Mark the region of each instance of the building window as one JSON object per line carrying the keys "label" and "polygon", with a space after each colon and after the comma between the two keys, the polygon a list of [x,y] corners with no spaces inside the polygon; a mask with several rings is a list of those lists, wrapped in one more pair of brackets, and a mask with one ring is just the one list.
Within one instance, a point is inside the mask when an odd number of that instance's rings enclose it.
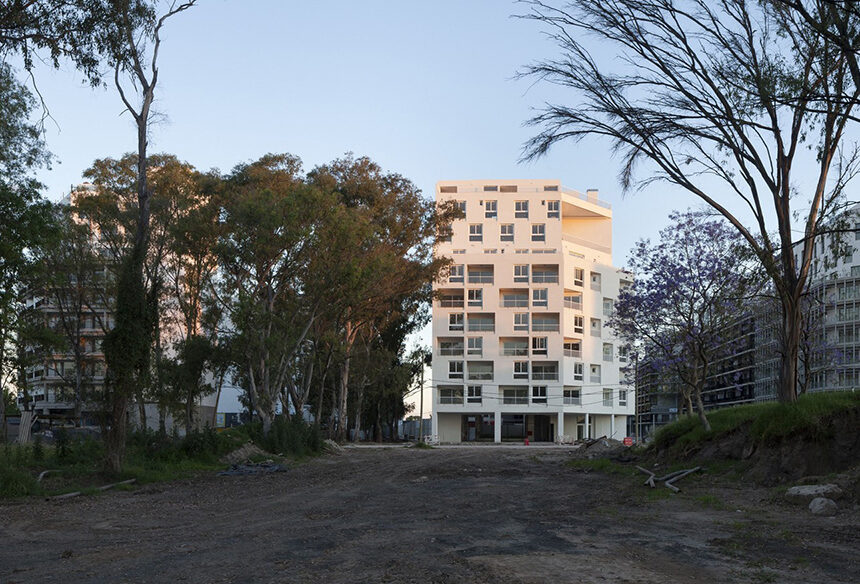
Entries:
{"label": "building window", "polygon": [[483,228],[483,224],[469,224],[469,241],[476,242],[482,242],[483,238],[482,236]]}
{"label": "building window", "polygon": [[601,369],[600,365],[592,364],[590,366],[590,383],[601,383]]}
{"label": "building window", "polygon": [[560,218],[560,201],[547,201],[547,218]]}
{"label": "building window", "polygon": [[449,331],[464,331],[464,315],[461,313],[449,314]]}
{"label": "building window", "polygon": [[558,265],[551,265],[541,266],[537,265],[533,267],[532,278],[533,283],[558,283],[559,279]]}
{"label": "building window", "polygon": [[473,284],[493,284],[494,276],[493,267],[491,264],[486,266],[469,266],[468,273],[468,283]]}
{"label": "building window", "polygon": [[440,340],[440,355],[445,356],[463,356],[463,343],[462,339],[447,339],[445,340]]}
{"label": "building window", "polygon": [[494,200],[490,201],[485,201],[485,218],[491,219],[497,217],[497,201]]}
{"label": "building window", "polygon": [[493,381],[493,361],[485,362],[470,361],[468,364],[468,380],[476,380]]}
{"label": "building window", "polygon": [[603,314],[606,316],[612,316],[613,311],[614,307],[614,303],[613,299],[609,298],[603,298]]}
{"label": "building window", "polygon": [[856,241],[860,241],[860,222],[856,223],[855,223],[854,227],[855,231],[855,239]]}
{"label": "building window", "polygon": [[441,186],[440,189],[440,193],[457,193],[458,191],[458,187],[456,186]]}
{"label": "building window", "polygon": [[528,341],[527,337],[522,339],[501,339],[501,354],[504,356],[528,356]]}
{"label": "building window", "polygon": [[564,307],[576,310],[582,310],[582,292],[565,292],[564,297]]}
{"label": "building window", "polygon": [[529,215],[528,210],[528,201],[515,201],[515,218],[522,218],[527,219]]}
{"label": "building window", "polygon": [[533,337],[532,340],[532,355],[547,355],[547,348],[548,346],[547,337]]}
{"label": "building window", "polygon": [[574,363],[573,376],[574,381],[583,381],[584,375],[584,365],[581,363]]}
{"label": "building window", "polygon": [[518,189],[516,185],[503,185],[499,188],[500,192],[513,193],[517,193]]}
{"label": "building window", "polygon": [[619,362],[624,363],[628,363],[629,348],[625,346],[621,346],[618,350],[618,358]]}
{"label": "building window", "polygon": [[590,332],[592,336],[601,336],[601,320],[596,318],[590,318]]}
{"label": "building window", "polygon": [[468,355],[475,355],[482,356],[482,337],[469,337],[467,341],[468,343],[468,347],[467,351]]}
{"label": "building window", "polygon": [[566,340],[563,347],[564,355],[565,357],[582,358],[581,341],[577,340]]}
{"label": "building window", "polygon": [[498,190],[498,186],[496,185],[486,185],[482,188],[484,192],[497,192]]}
{"label": "building window", "polygon": [[468,292],[468,306],[473,307],[482,307],[482,289],[469,289]]}
{"label": "building window", "polygon": [[514,265],[514,282],[529,283],[529,265]]}
{"label": "building window", "polygon": [[531,241],[536,242],[543,242],[546,240],[545,233],[545,224],[532,224],[532,230]]}
{"label": "building window", "polygon": [[534,289],[532,292],[532,307],[546,307],[548,304],[548,289]]}
{"label": "building window", "polygon": [[514,362],[513,379],[528,379],[529,375],[529,365],[527,361],[520,361]]}
{"label": "building window", "polygon": [[502,390],[504,404],[528,404],[528,392],[527,388],[506,388]]}
{"label": "building window", "polygon": [[601,274],[597,272],[591,272],[590,276],[591,290],[601,291]]}
{"label": "building window", "polygon": [[448,281],[452,283],[464,283],[464,264],[455,264],[453,265],[449,266],[449,272]]}
{"label": "building window", "polygon": [[626,406],[627,404],[627,390],[621,389],[619,389],[618,396],[618,405],[621,406]]}
{"label": "building window", "polygon": [[557,192],[559,189],[558,185],[544,185],[543,190],[546,191],[550,191]]}
{"label": "building window", "polygon": [[441,228],[437,235],[437,241],[441,243],[450,243],[452,240],[452,230],[450,226],[446,226]]}
{"label": "building window", "polygon": [[584,316],[574,316],[574,333],[579,334],[584,334]]}
{"label": "building window", "polygon": [[467,403],[474,403],[478,404],[482,403],[482,387],[479,385],[469,385],[468,388],[467,399]]}
{"label": "building window", "polygon": [[537,331],[558,332],[560,326],[558,313],[552,314],[534,314],[532,317],[532,330]]}
{"label": "building window", "polygon": [[449,361],[449,373],[448,377],[452,379],[459,378],[457,379],[462,379],[464,370],[463,361]]}
{"label": "building window", "polygon": [[440,404],[463,404],[463,390],[462,386],[447,386],[439,385],[439,400]]}
{"label": "building window", "polygon": [[514,325],[513,330],[518,331],[529,331],[529,313],[515,313],[514,316]]}
{"label": "building window", "polygon": [[581,287],[584,285],[584,269],[580,268],[574,268],[574,285]]}
{"label": "building window", "polygon": [[613,362],[613,345],[610,343],[603,343],[603,360],[609,362]]}
{"label": "building window", "polygon": [[532,380],[558,380],[558,364],[554,362],[549,363],[532,363]]}
{"label": "building window", "polygon": [[459,255],[465,254],[465,249],[454,249],[453,251],[452,249],[452,254]]}
{"label": "building window", "polygon": [[500,224],[500,241],[505,242],[514,242],[514,224]]}
{"label": "building window", "polygon": [[528,307],[528,290],[523,291],[502,291],[502,307]]}
{"label": "building window", "polygon": [[450,290],[441,292],[439,296],[440,306],[446,308],[463,307],[463,294],[462,290]]}
{"label": "building window", "polygon": [[568,387],[570,386],[564,388],[563,392],[564,404],[567,405],[581,405],[581,388],[577,387]]}
{"label": "building window", "polygon": [[468,330],[474,332],[494,332],[494,314],[470,314],[468,321]]}
{"label": "building window", "polygon": [[547,386],[532,386],[532,403],[537,404],[547,404]]}
{"label": "building window", "polygon": [[613,390],[610,388],[603,388],[603,406],[609,407],[613,406]]}

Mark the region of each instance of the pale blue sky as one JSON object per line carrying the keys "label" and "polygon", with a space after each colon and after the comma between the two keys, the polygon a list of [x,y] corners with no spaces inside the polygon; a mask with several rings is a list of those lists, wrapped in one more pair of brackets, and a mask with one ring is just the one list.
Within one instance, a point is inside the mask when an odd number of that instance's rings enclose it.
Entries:
{"label": "pale blue sky", "polygon": [[[386,0],[296,2],[261,0],[201,0],[199,6],[170,20],[164,30],[156,108],[167,118],[153,129],[150,152],[170,152],[202,169],[217,167],[223,171],[268,152],[290,152],[304,159],[306,170],[353,150],[411,179],[430,197],[436,181],[481,178],[558,178],[575,190],[597,188],[614,209],[615,264],[621,265],[635,239],[655,234],[670,209],[696,203],[680,195],[670,196],[659,188],[622,200],[616,181],[617,163],[611,159],[605,142],[560,145],[541,161],[518,164],[522,144],[534,130],[522,126],[533,108],[552,98],[562,99],[558,91],[514,79],[515,72],[526,63],[555,54],[535,23],[511,18],[525,7],[506,0],[413,2]],[[135,132],[113,88],[90,90],[73,70],[38,72],[38,83],[56,123],[48,122],[48,145],[60,162],[40,176],[53,200],[61,197],[95,158],[120,155],[135,148]]]}

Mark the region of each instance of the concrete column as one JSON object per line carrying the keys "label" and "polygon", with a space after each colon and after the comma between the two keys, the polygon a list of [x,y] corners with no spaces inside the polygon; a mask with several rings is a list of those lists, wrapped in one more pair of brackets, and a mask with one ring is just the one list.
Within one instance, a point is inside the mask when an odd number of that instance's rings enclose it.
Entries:
{"label": "concrete column", "polygon": [[502,417],[501,412],[497,411],[494,414],[494,421],[495,419],[494,428],[494,442],[499,443],[501,442],[501,433]]}
{"label": "concrete column", "polygon": [[610,418],[610,438],[613,439],[615,438],[615,415],[611,413]]}
{"label": "concrete column", "polygon": [[560,411],[557,415],[556,434],[555,440],[560,442],[564,434],[564,412]]}
{"label": "concrete column", "polygon": [[586,412],[585,417],[585,438],[586,440],[591,439],[590,432],[590,414]]}
{"label": "concrete column", "polygon": [[[430,414],[431,422],[431,432],[433,437],[437,440],[439,439],[438,414],[434,412]],[[423,420],[421,423],[423,429]]]}

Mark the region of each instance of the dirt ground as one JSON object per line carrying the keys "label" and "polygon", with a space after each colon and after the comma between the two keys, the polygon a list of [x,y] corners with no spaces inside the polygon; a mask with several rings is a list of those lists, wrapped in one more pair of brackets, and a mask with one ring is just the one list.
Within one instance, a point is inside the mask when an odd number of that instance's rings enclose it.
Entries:
{"label": "dirt ground", "polygon": [[0,504],[0,583],[121,583],[440,582],[603,583],[856,582],[860,573],[860,512],[851,504],[829,519],[781,502],[775,490],[740,486],[712,472],[684,479],[679,496],[641,486],[643,477],[578,471],[563,464],[571,456],[565,447],[486,446],[426,449],[359,447],[294,466],[287,472],[265,476],[218,477],[213,474],[188,480],[59,501],[31,500]]}

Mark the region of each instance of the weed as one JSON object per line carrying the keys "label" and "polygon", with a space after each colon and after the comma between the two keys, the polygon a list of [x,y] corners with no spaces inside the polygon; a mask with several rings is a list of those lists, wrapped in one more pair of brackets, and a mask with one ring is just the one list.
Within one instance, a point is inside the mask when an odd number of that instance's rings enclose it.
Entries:
{"label": "weed", "polygon": [[593,459],[575,459],[564,463],[569,467],[576,470],[587,472],[595,471],[609,474],[630,475],[635,474],[636,470],[627,466],[610,460],[606,458],[597,458]]}
{"label": "weed", "polygon": [[433,449],[434,447],[426,442],[420,441],[421,442],[416,442],[414,446],[415,448],[426,449]]}

